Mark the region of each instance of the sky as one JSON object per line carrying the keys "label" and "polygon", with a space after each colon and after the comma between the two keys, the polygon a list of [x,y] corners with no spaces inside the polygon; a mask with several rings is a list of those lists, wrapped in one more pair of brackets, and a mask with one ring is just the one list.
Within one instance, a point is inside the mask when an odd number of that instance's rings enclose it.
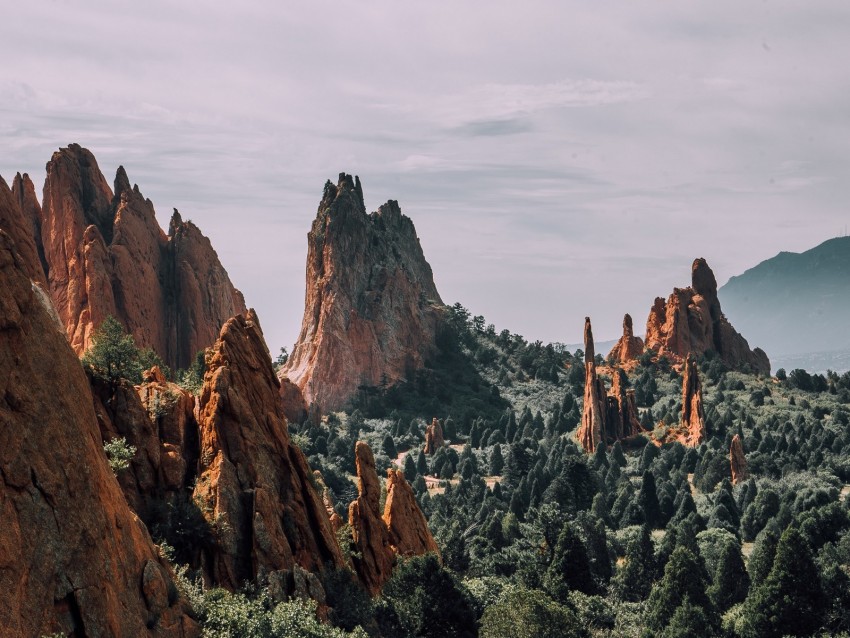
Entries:
{"label": "sky", "polygon": [[692,259],[705,256],[721,283],[783,250],[800,252],[845,232],[850,219],[850,4],[843,0],[817,2],[585,2],[470,0],[324,2],[52,0],[17,3],[1,0],[0,58],[0,173],[9,183],[16,171],[29,172],[39,189],[51,152],[74,141],[92,150],[110,183],[119,164],[154,204],[163,227],[175,207],[209,236],[232,280],[259,314],[270,350],[293,346],[303,313],[307,240],[325,182],[343,172],[360,175],[369,211],[394,198],[413,220],[442,298],[531,340],[579,342],[585,315],[591,316],[597,340],[619,337],[623,313],[630,312],[641,334],[653,299],[689,284]]}

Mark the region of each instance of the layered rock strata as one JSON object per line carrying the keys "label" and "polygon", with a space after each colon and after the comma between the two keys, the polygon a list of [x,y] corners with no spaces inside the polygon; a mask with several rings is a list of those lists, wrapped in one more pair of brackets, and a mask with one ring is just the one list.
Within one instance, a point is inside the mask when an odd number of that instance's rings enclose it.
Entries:
{"label": "layered rock strata", "polygon": [[152,203],[143,197],[136,185],[132,187],[123,166],[118,169],[112,192],[90,151],[73,144],[56,152],[48,164],[38,227],[50,294],[74,350],[81,355],[90,344],[92,333],[109,314],[121,320],[139,347],[152,347],[171,368],[187,368],[197,353],[213,343],[224,320],[246,309],[241,294],[234,288],[210,243],[191,222],[184,222],[175,210],[167,237],[157,223]]}
{"label": "layered rock strata", "polygon": [[0,590],[0,622],[4,636],[18,638],[58,633],[76,636],[194,636],[200,633],[178,595],[171,570],[158,553],[141,521],[131,511],[105,457],[85,373],[49,308],[51,302],[33,286],[27,267],[6,232],[0,232],[0,461]]}
{"label": "layered rock strata", "polygon": [[443,322],[444,307],[433,281],[432,271],[424,256],[412,221],[402,214],[397,202],[390,200],[373,213],[367,214],[359,179],[341,173],[337,185],[327,182],[317,215],[308,236],[305,308],[300,335],[282,374],[299,388],[307,405],[318,405],[323,413],[344,407],[361,385],[373,386],[392,385],[407,378],[425,363],[436,347],[436,336]]}
{"label": "layered rock strata", "polygon": [[694,261],[692,267],[692,285],[687,288],[676,288],[667,300],[656,298],[647,320],[645,345],[659,354],[667,356],[677,362],[683,362],[689,354],[700,355],[712,350],[731,368],[738,370],[749,370],[765,375],[770,373],[770,365],[767,355],[759,348],[751,350],[745,338],[737,333],[722,312],[717,295],[717,283],[712,271],[704,259],[700,258]]}
{"label": "layered rock strata", "polygon": [[[226,321],[218,339],[205,355],[207,366],[199,403],[200,453],[199,470],[194,497],[213,532],[213,548],[205,554],[202,567],[207,581],[232,589],[238,588],[246,581],[267,580],[283,593],[292,593],[300,576],[322,572],[326,566],[342,567],[343,559],[322,498],[313,486],[314,478],[300,449],[291,442],[279,397],[279,387],[259,323],[253,310]],[[310,592],[322,602],[317,583],[311,579]]]}

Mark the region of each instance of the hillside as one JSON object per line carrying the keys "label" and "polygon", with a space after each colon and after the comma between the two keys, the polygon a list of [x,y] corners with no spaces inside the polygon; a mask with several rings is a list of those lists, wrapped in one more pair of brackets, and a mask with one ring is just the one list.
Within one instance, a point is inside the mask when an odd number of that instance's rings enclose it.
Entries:
{"label": "hillside", "polygon": [[831,239],[803,253],[782,252],[735,277],[720,289],[719,294],[727,317],[756,345],[764,349],[774,361],[774,367],[782,367],[781,358],[786,355],[833,352],[850,349],[850,334],[847,329],[847,318],[850,314],[850,236]]}

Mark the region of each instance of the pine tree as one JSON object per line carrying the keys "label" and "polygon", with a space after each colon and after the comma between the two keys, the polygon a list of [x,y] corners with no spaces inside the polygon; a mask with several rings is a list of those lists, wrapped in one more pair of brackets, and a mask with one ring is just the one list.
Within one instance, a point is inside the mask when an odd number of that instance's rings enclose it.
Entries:
{"label": "pine tree", "polygon": [[820,624],[823,603],[820,577],[811,550],[798,530],[792,526],[783,532],[776,550],[776,556],[770,573],[763,583],[754,589],[746,600],[740,623],[736,628],[743,638],[778,638],[785,635],[803,636],[811,634]]}
{"label": "pine tree", "polygon": [[490,475],[495,476],[500,476],[504,467],[504,460],[502,454],[501,445],[498,444],[494,445],[490,455],[489,466]]}
{"label": "pine tree", "polygon": [[416,462],[416,467],[418,475],[425,477],[428,473],[428,464],[424,450],[420,449]]}
{"label": "pine tree", "polygon": [[579,591],[589,595],[593,594],[596,590],[586,549],[571,523],[566,522],[559,535],[555,549],[553,559],[548,568],[544,577],[543,584],[545,589],[555,600],[566,603],[569,591]]}
{"label": "pine tree", "polygon": [[648,628],[657,633],[665,629],[671,616],[671,610],[677,610],[687,599],[691,605],[702,609],[706,618],[705,625],[702,635],[709,635],[719,627],[719,618],[706,592],[707,584],[707,577],[701,558],[686,548],[679,546],[674,551],[665,567],[663,577],[655,584],[647,601],[645,621]]}
{"label": "pine tree", "polygon": [[662,517],[656,489],[655,477],[650,471],[646,470],[643,474],[642,484],[638,496],[638,503],[643,512],[646,523],[653,529],[659,529],[662,525]]}
{"label": "pine tree", "polygon": [[708,595],[721,614],[737,603],[742,602],[746,598],[749,587],[749,578],[743,560],[740,549],[736,544],[728,543],[723,545],[714,575],[712,584],[708,590]]}
{"label": "pine tree", "polygon": [[405,455],[404,470],[405,479],[410,483],[414,481],[417,475],[417,470],[416,463],[413,459],[412,455],[409,453]]}
{"label": "pine tree", "polygon": [[620,599],[626,601],[637,602],[645,599],[649,593],[656,574],[653,545],[648,525],[642,525],[639,534],[630,541],[627,547],[625,558],[622,566],[618,568],[614,581],[614,591]]}

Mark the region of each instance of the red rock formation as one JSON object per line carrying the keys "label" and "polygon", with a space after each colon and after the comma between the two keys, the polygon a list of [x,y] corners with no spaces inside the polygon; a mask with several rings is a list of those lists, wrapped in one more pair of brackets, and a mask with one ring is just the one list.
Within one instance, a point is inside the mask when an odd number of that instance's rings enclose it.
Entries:
{"label": "red rock formation", "polygon": [[358,490],[358,498],[349,505],[349,522],[357,555],[352,559],[359,577],[365,588],[373,595],[377,595],[386,581],[390,578],[395,558],[390,542],[390,535],[379,509],[381,486],[377,475],[373,453],[365,442],[357,441],[355,448],[355,461],[359,483]]}
{"label": "red rock formation", "polygon": [[613,371],[613,380],[612,387],[608,396],[608,411],[606,417],[606,426],[607,440],[612,442],[640,434],[642,430],[637,412],[634,390],[626,388],[627,382],[626,372],[616,367]]}
{"label": "red rock formation", "polygon": [[621,365],[626,364],[639,358],[644,350],[644,344],[642,338],[634,336],[632,319],[629,314],[625,314],[623,322],[623,334],[608,356],[608,360]]}
{"label": "red rock formation", "polygon": [[170,568],[158,554],[142,522],[130,511],[103,452],[86,376],[49,309],[49,302],[32,287],[26,267],[8,235],[0,231],[0,454],[0,625],[3,635],[13,638],[59,633],[78,636],[197,636],[199,628],[187,616],[183,602],[177,598]]}
{"label": "red rock formation", "polygon": [[45,259],[41,236],[41,216],[42,212],[40,204],[36,195],[35,186],[27,173],[17,173],[13,181],[12,192],[19,205],[30,230],[30,235],[34,241],[41,264],[41,275],[46,289],[46,274],[48,267]]}
{"label": "red rock formation", "polygon": [[45,276],[38,255],[36,246],[34,242],[29,221],[25,216],[21,208],[20,201],[0,175],[0,229],[6,232],[14,243],[15,250],[19,253],[24,270],[29,278],[44,287],[45,283]]}
{"label": "red rock formation", "polygon": [[421,555],[430,552],[436,553],[439,557],[439,549],[429,529],[424,515],[420,509],[410,486],[407,482],[402,471],[389,467],[387,478],[387,495],[383,517],[389,533],[389,540],[396,554],[403,556]]}
{"label": "red rock formation", "polygon": [[341,173],[337,186],[328,182],[308,239],[305,309],[300,335],[290,358],[282,373],[301,389],[306,405],[318,404],[323,412],[335,410],[347,403],[361,385],[379,386],[398,382],[420,367],[435,349],[435,338],[444,314],[442,302],[434,284],[431,269],[425,260],[412,221],[402,214],[396,201],[390,201],[369,216],[366,211],[359,179]]}
{"label": "red rock formation", "polygon": [[684,289],[676,288],[666,302],[661,298],[656,298],[647,321],[645,347],[654,350],[660,355],[665,355],[677,362],[683,362],[689,354],[700,355],[710,350],[716,352],[730,368],[742,370],[750,369],[761,374],[769,374],[770,364],[766,354],[759,347],[751,351],[746,340],[737,333],[722,313],[717,295],[717,284],[713,273],[704,259],[698,258],[692,264],[692,286]]}
{"label": "red rock formation", "polygon": [[48,164],[40,222],[41,241],[48,277],[50,293],[74,350],[81,355],[89,345],[92,332],[110,314],[120,319],[140,347],[152,347],[171,367],[188,367],[197,353],[213,342],[223,321],[244,309],[244,300],[231,283],[208,241],[192,223],[184,223],[175,210],[167,237],[157,224],[153,207],[129,181],[123,168],[117,169],[114,197],[91,152],[73,144],[56,152]]}
{"label": "red rock formation", "polygon": [[747,479],[749,476],[746,457],[744,453],[743,446],[740,436],[737,433],[732,440],[730,448],[730,461],[732,480],[733,485],[737,484]]}
{"label": "red rock formation", "polygon": [[684,431],[683,444],[693,447],[698,445],[705,440],[705,417],[702,399],[701,385],[694,357],[689,355],[685,363],[683,380],[682,403],[682,413],[681,426]]}
{"label": "red rock formation", "polygon": [[433,418],[431,424],[426,427],[424,453],[430,455],[435,454],[437,450],[445,444],[444,434],[442,426],[437,418]]}
{"label": "red rock formation", "polygon": [[589,453],[594,452],[600,443],[605,444],[606,429],[605,424],[608,409],[607,395],[603,381],[597,375],[595,361],[595,352],[590,318],[586,316],[584,333],[585,353],[585,387],[582,420],[577,435],[578,440],[583,449]]}
{"label": "red rock formation", "polygon": [[[203,569],[208,581],[229,588],[237,588],[246,580],[267,579],[282,591],[292,593],[298,567],[313,573],[321,572],[326,564],[342,566],[343,559],[322,500],[312,484],[313,476],[301,451],[290,441],[279,398],[279,387],[256,315],[250,311],[227,321],[213,347],[207,351],[207,366],[199,405],[200,459],[194,497],[213,530],[215,545],[204,558]],[[319,596],[316,581],[309,589]]]}

